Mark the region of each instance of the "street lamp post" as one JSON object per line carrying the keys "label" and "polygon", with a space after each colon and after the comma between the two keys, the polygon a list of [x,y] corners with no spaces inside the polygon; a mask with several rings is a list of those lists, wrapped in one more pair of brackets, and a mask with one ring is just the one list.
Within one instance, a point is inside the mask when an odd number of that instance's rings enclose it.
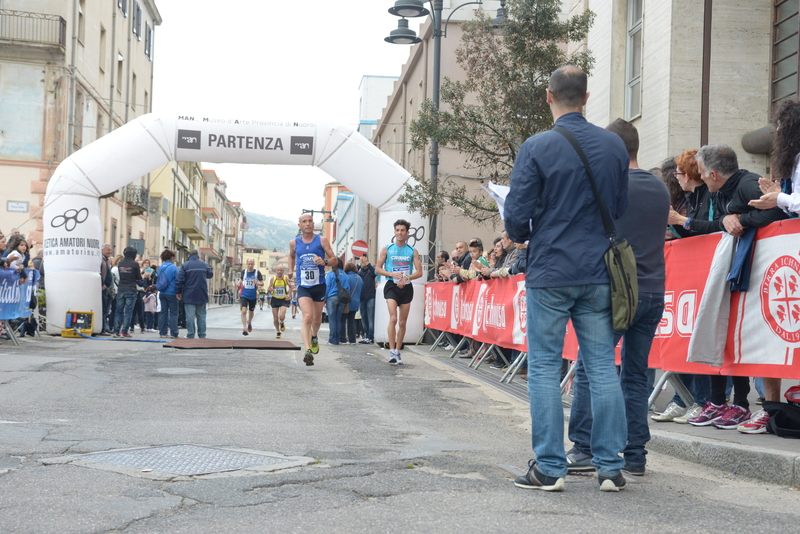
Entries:
{"label": "street lamp post", "polygon": [[[313,210],[303,209],[301,214],[311,214],[313,220],[314,214],[318,213],[323,215],[327,214],[329,216],[323,220],[323,224],[326,223],[330,224],[336,222],[332,217],[332,212],[327,210]],[[324,232],[324,226],[321,230],[321,236]],[[300,231],[298,231],[298,235],[300,235]]]}
{"label": "street lamp post", "polygon": [[[409,29],[406,17],[419,17],[431,14],[432,19],[433,55],[432,101],[434,113],[438,113],[440,102],[441,68],[441,39],[446,36],[446,26],[455,11],[465,6],[475,4],[483,5],[481,0],[467,2],[458,6],[451,11],[443,30],[442,23],[443,0],[427,0],[432,8],[432,12],[425,8],[423,0],[397,0],[394,6],[387,11],[392,14],[401,18],[398,22],[398,29],[392,31],[385,41],[394,44],[415,44],[422,41],[413,30]],[[431,214],[429,225],[429,235],[428,256],[430,263],[429,280],[434,279],[435,269],[437,222],[437,214]],[[430,158],[430,181],[433,194],[437,194],[438,184],[439,150],[438,141],[432,139]],[[503,24],[506,15],[505,0],[501,0],[501,6],[492,24],[497,27]]]}

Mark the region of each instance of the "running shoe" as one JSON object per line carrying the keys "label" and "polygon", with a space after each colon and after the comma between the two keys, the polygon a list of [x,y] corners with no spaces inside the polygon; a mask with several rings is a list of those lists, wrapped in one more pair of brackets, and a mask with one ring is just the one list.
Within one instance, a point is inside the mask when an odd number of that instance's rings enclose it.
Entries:
{"label": "running shoe", "polygon": [[566,463],[567,467],[570,472],[576,472],[593,471],[597,468],[592,464],[593,456],[590,454],[584,453],[573,446],[566,454]]}
{"label": "running shoe", "polygon": [[125,338],[130,338],[134,337],[130,334],[126,332],[127,333],[124,333],[120,334],[120,337]]}
{"label": "running shoe", "polygon": [[718,420],[714,421],[714,426],[720,429],[735,429],[741,424],[749,420],[752,416],[750,410],[741,407],[737,405],[731,405],[728,409]]}
{"label": "running shoe", "polygon": [[251,323],[248,323],[247,326],[247,330],[248,332],[252,332],[252,327]]}
{"label": "running shoe", "polygon": [[319,350],[319,344],[318,337],[314,335],[311,339],[311,349],[310,349],[313,354],[318,354]]}
{"label": "running shoe", "polygon": [[687,424],[689,419],[696,418],[702,413],[703,407],[695,403],[688,409],[684,415],[674,418],[673,421],[674,423],[683,424]]}
{"label": "running shoe", "polygon": [[709,402],[708,402],[703,409],[699,416],[688,420],[689,424],[696,426],[707,426],[712,424],[723,416],[729,407],[727,404],[719,405]]}
{"label": "running shoe", "polygon": [[741,424],[736,427],[739,432],[750,434],[767,433],[767,426],[770,419],[770,416],[763,408],[757,412],[747,421]]}
{"label": "running shoe", "polygon": [[389,358],[388,363],[393,364],[397,363],[397,358],[395,349],[391,349],[389,353]]}
{"label": "running shoe", "polygon": [[280,329],[281,331],[285,331],[286,330],[284,322],[281,322],[280,325]]}
{"label": "running shoe", "polygon": [[683,416],[686,412],[686,408],[680,406],[674,402],[670,402],[666,408],[662,413],[656,414],[651,416],[651,420],[658,422],[672,422],[677,417]]}
{"label": "running shoe", "polygon": [[249,335],[248,334],[248,332],[245,328],[242,333],[245,336]]}
{"label": "running shoe", "polygon": [[280,331],[276,333],[276,338],[279,339],[281,338],[281,333]]}
{"label": "running shoe", "polygon": [[619,474],[613,477],[607,477],[598,475],[598,481],[600,485],[600,490],[604,492],[617,492],[625,488],[626,483],[625,479],[622,473],[617,473]]}
{"label": "running shoe", "polygon": [[395,355],[397,362],[398,365],[403,365],[403,362],[401,358],[401,354],[400,351],[396,351]]}
{"label": "running shoe", "polygon": [[313,366],[314,364],[314,357],[313,353],[311,349],[307,349],[303,360],[306,366]]}
{"label": "running shoe", "polygon": [[535,460],[529,460],[529,472],[522,476],[517,476],[514,482],[516,486],[525,489],[538,489],[546,491],[564,491],[565,481],[563,477],[553,477],[545,475],[539,471]]}

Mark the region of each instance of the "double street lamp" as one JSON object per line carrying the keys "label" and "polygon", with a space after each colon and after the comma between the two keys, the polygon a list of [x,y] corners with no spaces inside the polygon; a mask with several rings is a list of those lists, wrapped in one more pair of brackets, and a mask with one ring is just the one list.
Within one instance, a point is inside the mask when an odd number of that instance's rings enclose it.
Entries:
{"label": "double street lamp", "polygon": [[[407,18],[412,18],[431,15],[433,28],[432,34],[433,40],[433,62],[432,101],[434,113],[438,113],[440,102],[441,70],[441,39],[446,36],[446,30],[447,24],[454,13],[462,7],[475,4],[483,5],[482,0],[467,2],[453,9],[443,27],[442,22],[443,0],[427,0],[433,11],[426,9],[424,0],[397,0],[394,6],[388,9],[391,14],[402,18],[398,22],[398,29],[391,31],[385,41],[394,44],[415,44],[423,41],[409,28]],[[430,225],[428,258],[430,262],[429,280],[433,278],[435,271],[434,259],[436,255],[437,215],[433,214],[430,218]],[[430,179],[433,193],[436,194],[438,178],[439,154],[438,141],[432,139],[430,158]],[[506,19],[505,0],[501,0],[497,16],[491,23],[494,28],[502,27]]]}
{"label": "double street lamp", "polygon": [[[328,223],[328,224],[335,223],[335,221],[332,217],[332,212],[327,210],[314,210],[302,209],[302,214],[311,214],[313,220],[314,214],[318,213],[323,215],[327,214],[329,216],[323,220],[323,224]],[[321,228],[320,231],[321,235],[324,231],[324,228]],[[302,234],[298,229],[298,235]]]}

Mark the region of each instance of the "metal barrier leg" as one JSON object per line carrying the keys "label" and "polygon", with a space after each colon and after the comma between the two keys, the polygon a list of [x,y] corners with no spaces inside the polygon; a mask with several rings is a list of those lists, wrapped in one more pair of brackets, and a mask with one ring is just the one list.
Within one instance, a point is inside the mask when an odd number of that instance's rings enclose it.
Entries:
{"label": "metal barrier leg", "polygon": [[510,365],[510,363],[503,352],[500,346],[498,345],[493,345],[491,349],[494,353],[496,358],[498,358],[503,361],[505,367],[509,365]]}
{"label": "metal barrier leg", "polygon": [[648,400],[648,409],[652,407],[657,399],[658,395],[668,381],[670,384],[686,406],[692,406],[694,402],[694,398],[690,391],[686,387],[676,372],[667,371],[662,374]]}
{"label": "metal barrier leg", "polygon": [[527,352],[521,352],[514,361],[509,367],[505,374],[501,377],[500,382],[503,383],[503,382],[510,383],[513,379],[517,372],[521,367],[527,356]]}
{"label": "metal barrier leg", "polygon": [[686,387],[683,383],[678,374],[670,371],[668,379],[673,388],[687,407],[691,407],[694,403],[694,398],[690,391]]}
{"label": "metal barrier leg", "polygon": [[415,345],[419,345],[421,344],[423,340],[425,335],[429,330],[428,328],[424,328],[421,334],[421,335],[415,344]]}
{"label": "metal barrier leg", "polygon": [[429,350],[429,352],[431,352],[437,348],[442,339],[446,336],[447,332],[446,331],[442,331],[441,333],[435,341],[432,346]]}
{"label": "metal barrier leg", "polygon": [[566,391],[568,385],[575,373],[575,368],[576,362],[572,362],[568,371],[561,383],[560,388],[562,396]]}
{"label": "metal barrier leg", "polygon": [[479,367],[485,357],[491,350],[486,348],[487,344],[483,342],[478,349],[475,355],[468,366],[469,367],[473,367],[476,369]]}
{"label": "metal barrier leg", "polygon": [[15,346],[21,346],[16,338],[13,328],[10,325],[9,320],[3,320],[3,323],[6,331],[10,339]]}
{"label": "metal barrier leg", "polygon": [[460,341],[455,347],[453,351],[450,356],[451,359],[455,357],[455,356],[461,349],[462,345],[466,342],[468,342],[468,338],[467,337],[463,337]]}

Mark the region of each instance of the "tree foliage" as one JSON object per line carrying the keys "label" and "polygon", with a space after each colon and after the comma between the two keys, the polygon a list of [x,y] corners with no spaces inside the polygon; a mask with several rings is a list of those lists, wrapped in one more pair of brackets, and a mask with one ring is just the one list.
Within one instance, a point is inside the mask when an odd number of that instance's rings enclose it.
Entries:
{"label": "tree foliage", "polygon": [[[491,26],[491,18],[483,14],[476,20],[463,23],[462,41],[456,53],[456,61],[466,73],[465,81],[442,80],[439,111],[429,99],[421,105],[418,117],[410,126],[411,140],[413,149],[423,149],[432,141],[459,151],[465,158],[465,167],[476,172],[480,178],[507,185],[519,146],[529,137],[552,127],[552,117],[545,93],[551,72],[568,63],[578,66],[588,73],[594,61],[588,50],[568,55],[566,49],[569,42],[582,42],[585,38],[595,15],[589,10],[563,21],[560,16],[561,0],[507,0],[509,18],[501,33],[496,33]],[[422,179],[407,188],[400,200],[406,202],[411,210],[426,216],[441,213],[446,203],[455,206],[462,215],[477,222],[497,222],[497,205],[484,194],[470,196],[465,186],[456,184],[446,178],[436,185]]]}

